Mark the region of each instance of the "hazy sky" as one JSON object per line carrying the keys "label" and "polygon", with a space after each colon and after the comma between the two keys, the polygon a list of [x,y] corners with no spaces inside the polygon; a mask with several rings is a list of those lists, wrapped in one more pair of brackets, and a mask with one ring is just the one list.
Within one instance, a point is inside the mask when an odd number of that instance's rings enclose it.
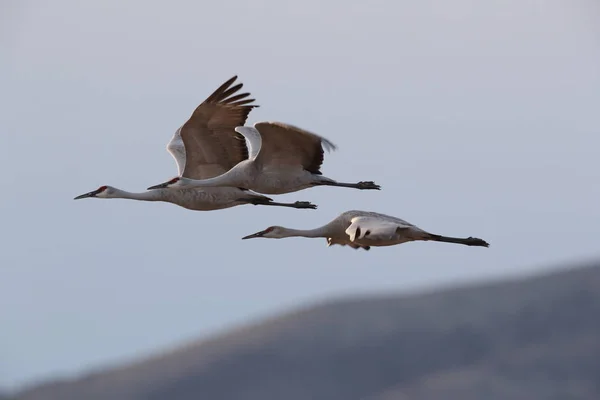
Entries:
{"label": "hazy sky", "polygon": [[[289,2],[274,0],[232,1],[9,1],[0,4],[0,134],[2,249],[0,256],[0,387],[14,388],[31,381],[65,375],[127,360],[309,301],[355,293],[399,291],[510,275],[600,255],[600,134],[600,5],[596,0],[408,1],[308,0]],[[215,212],[193,212],[168,204],[113,200],[71,200],[74,196],[106,184],[137,192],[176,175],[176,166],[164,147],[173,133],[210,92],[235,73],[262,106],[250,114],[249,123],[267,119],[292,123],[326,136],[340,147],[325,158],[324,175],[345,181],[374,180],[384,188],[381,192],[318,187],[277,198],[285,201],[308,200],[320,205],[317,211],[245,206]],[[413,243],[366,252],[327,246],[325,239],[239,240],[243,236],[274,224],[303,228],[317,227],[347,209],[367,209],[396,215],[437,234],[481,237],[492,243],[489,249],[434,243]]]}

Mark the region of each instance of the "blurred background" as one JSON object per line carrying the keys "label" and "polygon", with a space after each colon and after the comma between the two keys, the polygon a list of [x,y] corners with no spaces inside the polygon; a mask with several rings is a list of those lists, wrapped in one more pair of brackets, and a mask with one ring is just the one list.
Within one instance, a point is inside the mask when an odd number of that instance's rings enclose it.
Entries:
{"label": "blurred background", "polygon": [[[594,0],[412,1],[223,1],[219,2],[115,0],[98,2],[4,0],[0,5],[0,149],[2,250],[0,254],[0,392],[12,399],[223,399],[505,399],[600,399],[600,247],[600,160],[598,156],[600,120],[600,3]],[[175,131],[216,87],[235,74],[261,105],[246,121],[276,120],[294,124],[325,136],[340,147],[325,158],[323,174],[344,181],[373,180],[382,186],[382,192],[316,188],[276,197],[280,201],[308,200],[320,205],[317,211],[244,206],[213,212],[192,212],[170,204],[112,200],[71,200],[104,184],[139,192],[176,174],[176,166],[164,147]],[[348,209],[372,210],[396,216],[441,235],[482,237],[492,245],[487,249],[432,243],[413,243],[363,252],[306,239],[240,241],[241,237],[275,224],[299,228],[316,228]]]}

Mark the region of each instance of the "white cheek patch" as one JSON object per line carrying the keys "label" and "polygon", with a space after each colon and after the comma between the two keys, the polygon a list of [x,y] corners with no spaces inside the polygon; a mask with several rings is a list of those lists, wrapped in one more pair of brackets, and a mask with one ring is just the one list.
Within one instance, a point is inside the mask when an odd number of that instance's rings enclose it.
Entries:
{"label": "white cheek patch", "polygon": [[108,189],[106,189],[96,194],[94,197],[101,198],[105,198],[109,197],[107,191],[108,193]]}
{"label": "white cheek patch", "polygon": [[167,185],[168,187],[175,188],[180,188],[185,187],[185,186],[181,180],[182,179],[177,179],[177,180],[173,182],[169,182]]}

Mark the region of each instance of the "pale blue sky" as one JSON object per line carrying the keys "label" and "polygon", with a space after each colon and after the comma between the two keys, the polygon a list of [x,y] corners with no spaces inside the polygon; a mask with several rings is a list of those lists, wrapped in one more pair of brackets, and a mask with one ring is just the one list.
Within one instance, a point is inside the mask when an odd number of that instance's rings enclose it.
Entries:
{"label": "pale blue sky", "polygon": [[[53,378],[124,361],[306,302],[348,294],[400,291],[510,275],[600,255],[600,161],[598,157],[600,121],[600,5],[595,0],[411,1],[295,1],[266,0],[209,2],[106,1],[12,1],[0,4],[0,131],[2,250],[0,254],[0,387],[15,388],[33,380]],[[174,131],[214,88],[236,73],[262,106],[250,114],[249,123],[267,119],[292,123],[326,136],[340,147],[325,158],[324,175],[341,180],[374,180],[384,188],[381,192],[318,188],[281,196],[282,200],[307,200],[320,204],[317,212],[247,206],[215,212],[192,212],[172,205],[121,200],[71,200],[76,195],[107,184],[136,192],[176,174],[175,164],[164,148]],[[327,248],[325,240],[300,239],[240,241],[241,237],[273,224],[302,228],[316,227],[348,209],[366,209],[392,214],[439,234],[482,237],[491,243],[489,250],[434,243],[415,243],[363,252],[337,247]]]}

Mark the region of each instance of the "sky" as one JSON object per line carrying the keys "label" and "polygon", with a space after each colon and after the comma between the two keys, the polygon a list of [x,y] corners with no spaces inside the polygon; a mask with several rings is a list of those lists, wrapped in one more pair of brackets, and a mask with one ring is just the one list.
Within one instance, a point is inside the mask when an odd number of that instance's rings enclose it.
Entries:
{"label": "sky", "polygon": [[[42,380],[69,376],[136,358],[303,304],[353,294],[403,292],[544,271],[568,262],[600,257],[600,156],[600,26],[600,3],[594,0],[410,1],[309,0],[290,2],[275,0],[205,2],[185,1],[7,1],[0,4],[0,168],[1,188],[0,317],[0,388],[14,389]],[[252,206],[198,213],[164,203],[92,199],[73,201],[73,197],[106,184],[137,192],[177,175],[176,164],[164,148],[174,132],[215,88],[236,73],[261,106],[246,121],[275,120],[295,124],[331,139],[340,149],[325,156],[323,175],[342,181],[374,180],[383,190],[370,192],[324,186],[276,197],[281,201],[307,200],[319,205],[318,211]],[[489,249],[436,243],[411,243],[364,252],[338,246],[327,248],[325,239],[239,240],[243,236],[276,224],[300,229],[320,226],[348,209],[372,210],[397,216],[436,234],[482,237],[492,245]]]}

